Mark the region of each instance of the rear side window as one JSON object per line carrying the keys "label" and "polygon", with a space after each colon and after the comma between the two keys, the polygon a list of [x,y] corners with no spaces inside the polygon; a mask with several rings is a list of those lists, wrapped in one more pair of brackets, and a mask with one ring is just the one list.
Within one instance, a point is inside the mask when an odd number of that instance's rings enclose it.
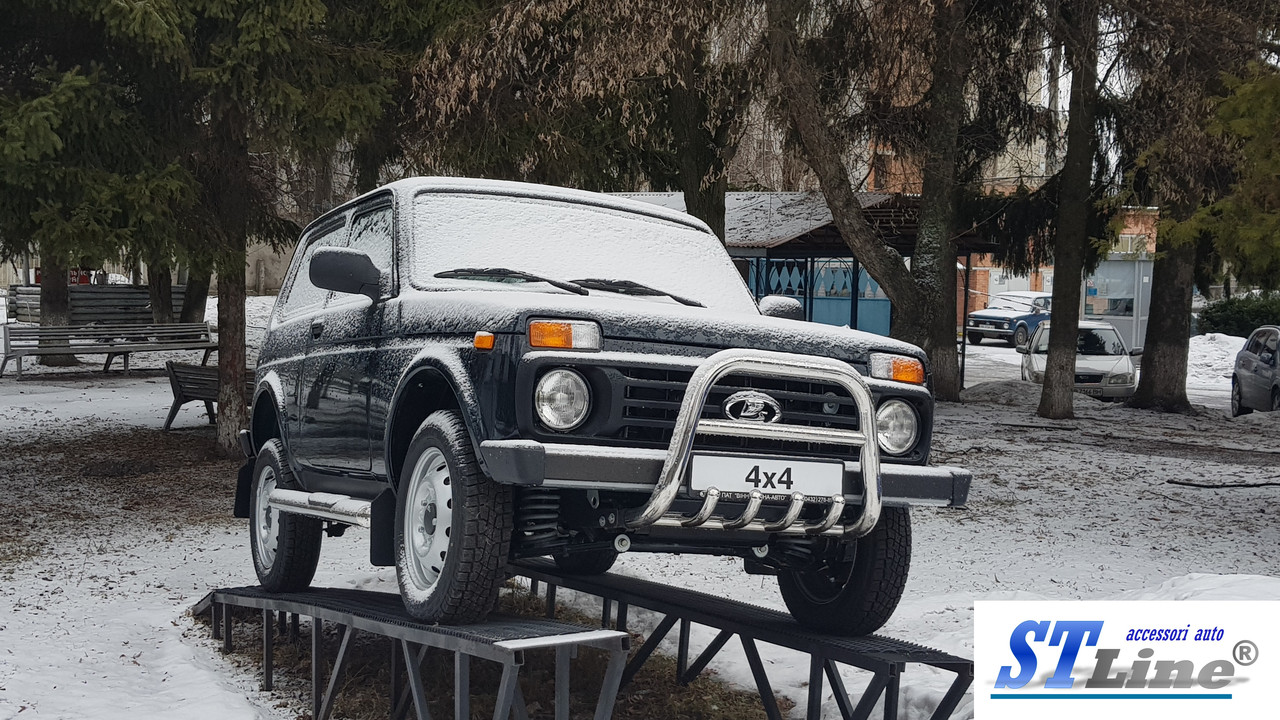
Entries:
{"label": "rear side window", "polygon": [[323,247],[346,247],[347,229],[344,225],[328,229],[307,239],[301,261],[297,264],[289,286],[282,293],[282,297],[279,307],[279,315],[286,316],[307,309],[314,309],[322,305],[329,291],[317,287],[310,282],[309,271],[311,259],[316,249]]}

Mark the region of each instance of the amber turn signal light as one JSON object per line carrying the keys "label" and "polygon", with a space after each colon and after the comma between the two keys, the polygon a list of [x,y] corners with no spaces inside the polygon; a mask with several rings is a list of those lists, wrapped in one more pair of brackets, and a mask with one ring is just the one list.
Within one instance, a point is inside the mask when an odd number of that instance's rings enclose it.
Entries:
{"label": "amber turn signal light", "polygon": [[904,356],[876,353],[872,353],[871,358],[871,376],[877,378],[909,383],[914,384],[924,384],[926,380],[923,363],[918,359]]}
{"label": "amber turn signal light", "polygon": [[495,345],[495,334],[484,331],[477,331],[474,336],[473,341],[473,348],[480,350],[492,350]]}
{"label": "amber turn signal light", "polygon": [[585,350],[599,350],[601,337],[599,326],[590,321],[558,321],[536,320],[530,322],[528,328],[529,343],[531,347]]}

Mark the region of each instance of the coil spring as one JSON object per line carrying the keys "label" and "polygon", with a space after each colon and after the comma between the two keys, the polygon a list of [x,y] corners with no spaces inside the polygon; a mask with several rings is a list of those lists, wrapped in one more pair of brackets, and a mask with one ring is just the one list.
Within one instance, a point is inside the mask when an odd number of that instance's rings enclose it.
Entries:
{"label": "coil spring", "polygon": [[533,488],[520,489],[516,502],[516,510],[514,515],[515,529],[518,537],[525,543],[537,543],[557,539],[558,533],[560,502],[558,492]]}

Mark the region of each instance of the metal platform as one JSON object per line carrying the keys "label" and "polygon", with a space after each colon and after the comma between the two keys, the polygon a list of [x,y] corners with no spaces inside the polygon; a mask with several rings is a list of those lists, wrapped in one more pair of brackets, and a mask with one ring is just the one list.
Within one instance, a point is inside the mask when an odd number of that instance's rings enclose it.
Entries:
{"label": "metal platform", "polygon": [[[684,684],[693,680],[735,634],[740,639],[768,717],[775,720],[782,718],[756,645],[757,641],[806,653],[811,657],[806,712],[807,720],[819,720],[826,677],[844,720],[863,720],[869,718],[879,697],[884,696],[884,718],[897,719],[901,675],[908,663],[925,665],[955,673],[956,677],[930,718],[939,720],[950,717],[973,681],[973,661],[913,643],[879,636],[843,637],[826,635],[803,628],[789,614],[736,601],[727,598],[615,574],[592,576],[563,575],[550,560],[533,559],[516,562],[513,570],[531,580],[531,591],[537,595],[539,582],[546,585],[547,617],[554,617],[556,587],[562,587],[603,598],[602,626],[625,630],[629,606],[643,607],[666,616],[626,666],[621,681],[625,686],[677,623],[680,623],[676,677]],[[837,670],[840,663],[874,673],[855,706]],[[696,659],[689,661],[690,626],[694,623],[718,629],[718,635]],[[616,622],[610,619],[613,604],[617,604]]]}
{"label": "metal platform", "polygon": [[[464,626],[444,626],[421,622],[409,616],[398,594],[338,589],[316,589],[273,595],[256,586],[214,590],[193,607],[194,614],[211,613],[214,637],[223,639],[225,652],[231,651],[233,614],[228,606],[253,608],[262,610],[264,689],[272,689],[274,639],[277,632],[288,632],[296,638],[300,616],[311,617],[312,718],[324,720],[330,716],[343,672],[351,637],[355,629],[392,638],[392,718],[404,717],[411,702],[419,720],[429,720],[420,664],[429,648],[437,648],[454,653],[454,678],[455,718],[470,718],[470,659],[475,658],[501,663],[503,669],[497,695],[494,720],[527,720],[528,715],[517,678],[527,650],[550,648],[555,650],[555,719],[568,720],[570,659],[581,646],[601,649],[610,655],[595,713],[596,720],[607,720],[612,714],[630,643],[627,633],[604,629],[600,630],[549,620],[493,616],[487,622]],[[342,638],[325,691],[321,693],[322,623],[333,622],[342,629]],[[407,680],[407,687],[401,684],[402,672]]]}

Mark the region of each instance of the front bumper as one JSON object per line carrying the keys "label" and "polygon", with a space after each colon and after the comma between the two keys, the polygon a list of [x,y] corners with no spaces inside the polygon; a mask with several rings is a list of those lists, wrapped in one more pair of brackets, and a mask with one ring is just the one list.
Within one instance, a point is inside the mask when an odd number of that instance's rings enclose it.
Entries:
{"label": "front bumper", "polygon": [[[506,484],[571,489],[644,493],[651,493],[656,485],[667,456],[667,450],[570,444],[555,444],[524,440],[482,441],[480,450],[490,474],[497,481]],[[970,471],[958,467],[905,465],[882,463],[880,467],[882,501],[886,505],[962,506],[966,503],[971,481]],[[859,461],[844,461],[845,502],[852,506],[862,503],[862,473]]]}
{"label": "front bumper", "polygon": [[[545,443],[529,440],[481,442],[480,451],[487,471],[500,483],[650,493],[642,507],[626,512],[625,527],[716,528],[774,533],[860,538],[876,526],[882,503],[960,505],[966,500],[970,477],[964,470],[900,465],[882,468],[875,432],[766,422],[701,418],[709,392],[720,379],[733,374],[824,382],[842,387],[854,401],[859,417],[858,428],[876,428],[873,398],[866,381],[846,363],[822,357],[740,349],[722,350],[703,361],[688,381],[667,450]],[[858,456],[845,460],[841,493],[810,497],[794,491],[790,496],[768,496],[756,489],[747,494],[745,507],[732,518],[715,513],[723,492],[714,484],[695,498],[689,491],[688,475],[696,434],[854,446]],[[776,502],[787,506],[781,518],[770,522],[760,517],[763,504]],[[672,511],[677,498],[694,499],[702,505],[690,515]],[[842,524],[846,504],[862,508],[858,516]]]}
{"label": "front bumper", "polygon": [[966,324],[966,332],[974,332],[981,333],[988,336],[1011,336],[1015,333],[1013,329],[1005,327],[984,327],[971,324]]}

